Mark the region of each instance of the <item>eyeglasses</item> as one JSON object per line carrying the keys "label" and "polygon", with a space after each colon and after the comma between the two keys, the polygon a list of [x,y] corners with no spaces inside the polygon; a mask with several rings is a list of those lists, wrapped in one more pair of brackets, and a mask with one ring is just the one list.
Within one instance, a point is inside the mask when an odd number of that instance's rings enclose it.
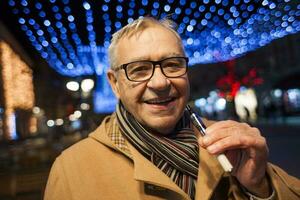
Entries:
{"label": "eyeglasses", "polygon": [[146,60],[130,62],[130,63],[123,64],[115,70],[122,69],[126,70],[125,71],[126,76],[128,80],[136,82],[141,82],[146,81],[151,79],[154,73],[155,68],[158,64],[161,70],[164,75],[165,76],[169,78],[176,78],[182,76],[187,73],[188,58],[186,57],[170,57],[159,61],[152,61]]}

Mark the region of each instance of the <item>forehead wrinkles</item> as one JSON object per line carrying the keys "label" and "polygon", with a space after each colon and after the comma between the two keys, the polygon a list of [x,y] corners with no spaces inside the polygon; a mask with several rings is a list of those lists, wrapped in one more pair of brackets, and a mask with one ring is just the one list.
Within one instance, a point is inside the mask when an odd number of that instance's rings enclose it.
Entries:
{"label": "forehead wrinkles", "polygon": [[[127,35],[123,35],[123,37],[119,39],[115,49],[116,55],[119,55],[117,61],[119,65],[124,63],[120,63],[120,55],[125,52],[125,53],[129,50],[127,48],[134,44],[139,46],[139,41],[142,36],[143,40],[142,43],[148,43],[150,44],[159,41],[164,41],[164,39],[175,39],[172,41],[175,41],[178,46],[178,49],[171,48],[169,52],[168,51],[166,55],[162,55],[162,57],[174,56],[181,56],[185,55],[185,53],[182,44],[181,39],[177,37],[177,35],[170,30],[163,26],[157,25],[153,26],[150,26],[144,29],[135,31],[136,32],[131,32]],[[136,57],[139,58],[143,58],[148,59],[151,57],[151,53],[149,51],[149,55],[145,55],[142,57]],[[156,37],[155,33],[156,34],[160,34],[162,36],[160,37]],[[150,32],[149,29],[153,29]],[[128,50],[124,51],[124,48]],[[134,60],[129,60],[132,61],[136,61]]]}
{"label": "forehead wrinkles", "polygon": [[148,34],[146,35],[150,38],[148,39],[153,39],[153,35],[149,32],[148,33],[149,29],[155,30],[155,29],[160,31],[157,32],[163,32],[169,35],[172,35],[180,45],[181,41],[181,39],[171,30],[163,26],[158,24],[154,24],[153,26],[146,26],[142,28],[144,29],[137,29],[123,36],[120,41],[124,39],[133,39],[139,40],[142,34]]}

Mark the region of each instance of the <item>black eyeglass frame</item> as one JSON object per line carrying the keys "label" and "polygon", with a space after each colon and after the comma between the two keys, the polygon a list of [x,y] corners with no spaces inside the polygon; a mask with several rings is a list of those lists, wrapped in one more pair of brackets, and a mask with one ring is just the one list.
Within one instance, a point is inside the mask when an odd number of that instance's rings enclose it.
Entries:
{"label": "black eyeglass frame", "polygon": [[[182,76],[186,74],[188,70],[188,66],[189,58],[184,56],[174,56],[176,57],[171,57],[165,58],[161,60],[158,61],[144,60],[135,61],[127,63],[121,65],[115,69],[117,71],[121,69],[123,69],[127,78],[129,81],[138,82],[143,82],[147,81],[151,79],[154,73],[155,68],[158,64],[161,70],[161,71],[165,77],[170,78],[177,78]],[[144,80],[138,80],[140,81],[130,79],[127,73],[127,66],[130,64],[135,63],[138,62],[148,62],[152,63],[152,73],[150,77]],[[185,71],[182,75],[174,76],[167,76],[164,71],[161,64],[166,60],[171,59],[173,58],[177,58],[184,59],[186,63],[185,70]]]}

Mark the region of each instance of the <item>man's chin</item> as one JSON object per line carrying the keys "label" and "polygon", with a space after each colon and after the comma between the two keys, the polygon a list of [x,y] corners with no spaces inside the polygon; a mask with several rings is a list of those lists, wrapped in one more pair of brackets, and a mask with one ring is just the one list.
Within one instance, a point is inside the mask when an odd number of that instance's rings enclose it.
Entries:
{"label": "man's chin", "polygon": [[162,124],[160,123],[154,125],[148,124],[149,130],[152,133],[160,135],[167,135],[171,133],[174,129],[176,125],[176,122],[174,125],[170,126],[170,123],[166,122]]}
{"label": "man's chin", "polygon": [[173,129],[154,129],[150,131],[150,133],[161,136],[165,136],[171,134],[172,130]]}

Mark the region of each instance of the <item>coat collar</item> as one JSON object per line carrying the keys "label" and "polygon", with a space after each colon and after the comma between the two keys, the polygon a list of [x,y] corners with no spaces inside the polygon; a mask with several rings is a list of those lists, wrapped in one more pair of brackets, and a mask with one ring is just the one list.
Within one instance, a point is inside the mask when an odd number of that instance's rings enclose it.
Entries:
{"label": "coat collar", "polygon": [[140,153],[130,144],[129,143],[129,147],[132,154],[134,165],[134,178],[137,180],[141,181],[158,186],[163,188],[167,188],[178,193],[179,194],[185,199],[189,199],[189,196],[180,188],[165,174],[155,166],[147,159]]}
{"label": "coat collar", "polygon": [[200,158],[200,162],[198,174],[198,178],[196,186],[196,194],[195,199],[201,199],[206,200],[210,199],[211,196],[214,190],[217,186],[220,180],[224,174],[224,172],[220,165],[217,161],[216,157],[211,155],[204,149],[200,147],[200,152],[199,154]]}
{"label": "coat collar", "polygon": [[[156,167],[140,153],[135,149],[132,145],[128,144],[130,150],[131,156],[117,147],[111,140],[106,133],[107,133],[107,129],[111,122],[111,117],[106,117],[98,128],[88,136],[94,139],[103,144],[113,149],[118,151],[133,160],[134,164],[134,179],[141,181],[161,187],[167,188],[181,195],[185,199],[190,199],[188,195],[180,188],[167,176],[160,170]],[[224,173],[224,172],[214,156],[210,155],[206,150],[200,147],[200,151],[199,155],[200,165],[198,173],[198,178],[196,186],[196,194],[195,199],[199,199],[208,200],[211,196],[215,188],[218,184]],[[197,137],[200,137],[200,134],[196,131]]]}
{"label": "coat collar", "polygon": [[[209,200],[212,195],[214,190],[217,186],[220,180],[223,176],[224,175],[224,171],[218,162],[215,156],[212,155],[207,152],[208,151],[200,146],[199,147],[199,161],[198,178],[196,186],[196,194],[195,199],[200,199]],[[203,121],[207,127],[213,123],[214,122],[203,119]],[[197,137],[197,138],[202,137],[198,130],[194,127],[194,131]]]}

